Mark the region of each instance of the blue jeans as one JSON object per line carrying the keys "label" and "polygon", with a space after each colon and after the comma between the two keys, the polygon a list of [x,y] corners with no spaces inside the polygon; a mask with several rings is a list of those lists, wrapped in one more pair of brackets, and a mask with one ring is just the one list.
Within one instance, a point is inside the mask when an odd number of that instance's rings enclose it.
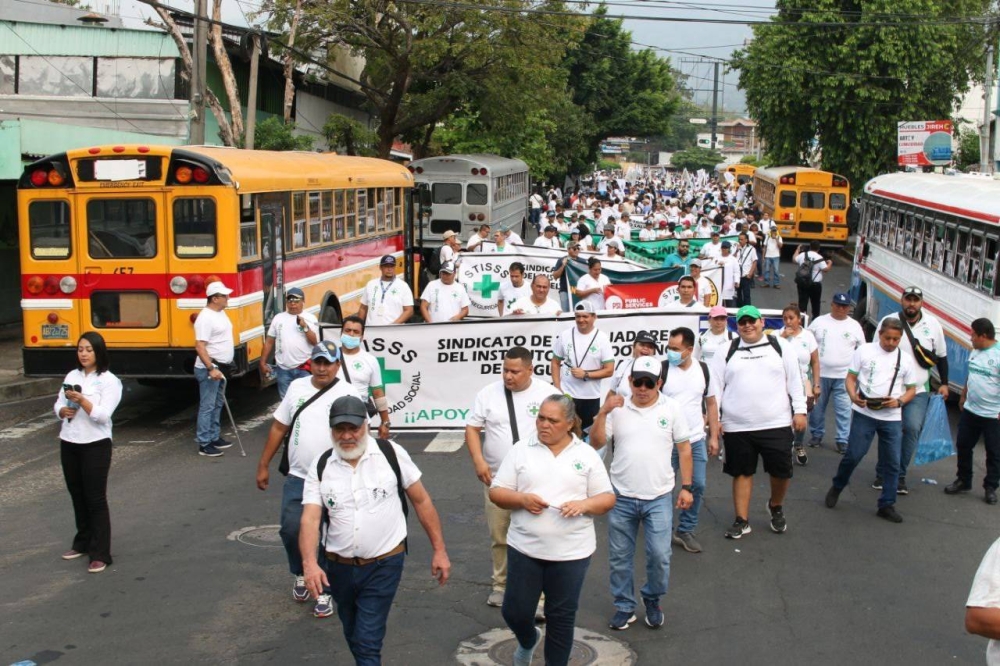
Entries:
{"label": "blue jeans", "polygon": [[616,609],[630,614],[638,606],[634,594],[633,573],[636,541],[640,525],[644,528],[646,563],[646,582],[640,590],[643,600],[657,601],[667,592],[671,551],[672,512],[672,492],[651,500],[643,500],[621,496],[616,491],[617,502],[609,514],[609,549],[610,585]]}
{"label": "blue jeans", "polygon": [[779,286],[780,282],[780,274],[779,269],[780,257],[769,257],[764,259],[764,283],[773,286]]}
{"label": "blue jeans", "polygon": [[541,223],[541,208],[531,208],[529,212],[529,221],[540,233],[541,229],[540,225]]}
{"label": "blue jeans", "polygon": [[560,308],[563,313],[570,312],[570,299],[569,292],[560,291],[559,296],[561,308]]}
{"label": "blue jeans", "polygon": [[194,367],[194,376],[198,382],[200,396],[196,430],[196,440],[200,448],[204,447],[218,440],[221,436],[220,420],[225,397],[222,387],[223,382],[209,378],[209,369]]}
{"label": "blue jeans", "polygon": [[808,417],[811,437],[816,440],[822,440],[825,430],[825,414],[828,403],[832,398],[836,425],[836,442],[844,444],[848,441],[853,412],[843,379],[821,377],[821,393]]}
{"label": "blue jeans", "polygon": [[901,421],[883,421],[855,412],[851,425],[847,451],[841,461],[836,475],[833,480],[833,486],[839,490],[847,486],[854,470],[867,453],[876,434],[878,435],[878,454],[883,482],[883,488],[878,501],[879,508],[895,504],[897,497],[897,485],[899,476],[902,433]]}
{"label": "blue jeans", "polygon": [[908,467],[912,461],[923,426],[930,397],[930,393],[924,392],[918,394],[902,408],[902,441],[900,459],[900,477],[905,479]]}
{"label": "blue jeans", "polygon": [[303,576],[303,563],[299,548],[299,538],[302,510],[302,501],[304,482],[302,478],[289,474],[283,484],[279,533],[287,555],[290,573],[296,576]]}
{"label": "blue jeans", "polygon": [[[703,498],[706,480],[707,448],[707,441],[703,438],[699,440],[691,442],[691,447],[693,463],[693,474],[692,478],[693,492],[693,502],[691,508],[680,511],[677,529],[677,533],[691,533],[696,529],[698,522],[698,517]],[[672,455],[672,463],[675,474],[675,486],[681,485],[679,474],[679,455],[675,446]]]}
{"label": "blue jeans", "polygon": [[290,383],[296,379],[310,376],[311,372],[299,368],[285,369],[279,367],[275,364],[274,368],[275,376],[279,398],[284,398],[285,394]]}
{"label": "blue jeans", "polygon": [[541,594],[545,595],[544,610],[546,621],[544,653],[544,663],[548,666],[563,666],[568,663],[572,647],[575,619],[582,587],[590,561],[590,557],[576,560],[560,561],[542,560],[530,557],[507,545],[508,580],[502,608],[502,616],[522,647],[529,648],[535,645],[536,635],[534,616]]}
{"label": "blue jeans", "polygon": [[402,575],[405,557],[403,552],[380,561],[364,566],[343,565],[320,557],[321,563],[330,581],[332,594],[348,645],[358,666],[381,666],[381,652],[387,625],[387,618]]}

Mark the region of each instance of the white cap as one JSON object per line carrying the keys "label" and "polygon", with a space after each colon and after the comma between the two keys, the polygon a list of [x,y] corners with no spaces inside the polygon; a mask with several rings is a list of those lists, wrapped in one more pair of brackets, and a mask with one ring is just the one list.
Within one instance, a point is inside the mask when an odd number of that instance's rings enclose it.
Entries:
{"label": "white cap", "polygon": [[226,287],[222,281],[216,281],[209,284],[206,289],[206,296],[209,297],[216,295],[229,295],[234,291]]}

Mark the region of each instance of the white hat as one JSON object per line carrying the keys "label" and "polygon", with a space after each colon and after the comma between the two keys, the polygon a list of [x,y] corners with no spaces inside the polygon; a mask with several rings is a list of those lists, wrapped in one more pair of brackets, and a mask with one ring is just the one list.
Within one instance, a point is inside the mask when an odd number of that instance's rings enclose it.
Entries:
{"label": "white hat", "polygon": [[443,240],[447,240],[455,236],[457,234],[452,230],[448,230],[444,232],[443,236]]}
{"label": "white hat", "polygon": [[631,377],[636,378],[649,378],[655,382],[660,378],[661,364],[651,357],[645,356],[635,359],[631,372]]}
{"label": "white hat", "polygon": [[215,295],[229,295],[234,291],[226,287],[222,281],[216,281],[209,284],[206,289],[206,296],[211,297]]}

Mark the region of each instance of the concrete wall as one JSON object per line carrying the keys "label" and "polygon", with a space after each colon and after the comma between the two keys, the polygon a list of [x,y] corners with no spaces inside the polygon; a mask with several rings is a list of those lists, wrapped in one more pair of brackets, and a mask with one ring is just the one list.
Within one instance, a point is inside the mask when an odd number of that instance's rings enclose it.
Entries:
{"label": "concrete wall", "polygon": [[316,138],[315,147],[325,147],[326,143],[322,133],[322,128],[331,114],[338,114],[352,118],[368,127],[371,117],[365,112],[347,107],[301,91],[297,91],[295,105],[295,120],[296,126],[295,133],[301,135],[308,135]]}

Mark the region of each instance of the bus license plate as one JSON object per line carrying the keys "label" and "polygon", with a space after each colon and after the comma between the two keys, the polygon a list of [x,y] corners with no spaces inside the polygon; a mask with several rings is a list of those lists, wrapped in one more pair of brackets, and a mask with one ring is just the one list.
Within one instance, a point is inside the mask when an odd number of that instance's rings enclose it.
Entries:
{"label": "bus license plate", "polygon": [[69,339],[69,324],[42,324],[42,339]]}

